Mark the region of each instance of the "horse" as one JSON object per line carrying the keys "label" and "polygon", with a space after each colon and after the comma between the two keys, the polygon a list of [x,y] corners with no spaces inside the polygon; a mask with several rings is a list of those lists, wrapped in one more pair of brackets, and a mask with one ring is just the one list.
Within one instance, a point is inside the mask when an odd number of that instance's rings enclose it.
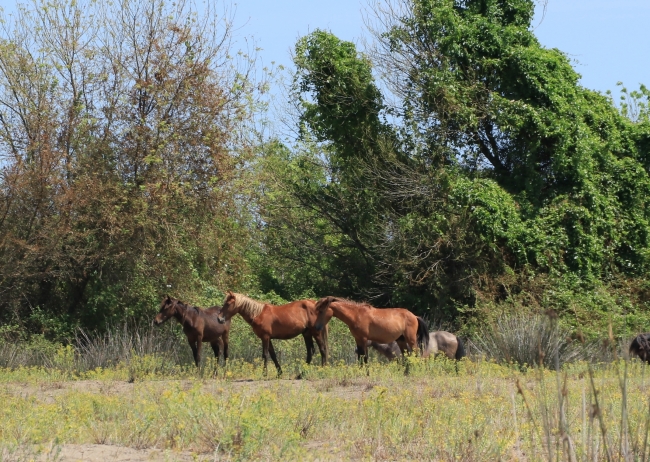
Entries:
{"label": "horse", "polygon": [[[463,343],[460,338],[450,332],[442,331],[434,331],[429,334],[429,344],[425,351],[421,354],[425,358],[440,352],[446,355],[449,359],[459,360],[466,355]],[[385,357],[390,360],[395,359],[401,352],[397,342],[392,342],[388,344],[383,344],[368,340],[366,345],[372,348]]]}
{"label": "horse", "polygon": [[323,328],[327,323],[327,316],[330,309],[333,316],[338,318],[348,326],[356,342],[357,347],[356,351],[359,361],[363,355],[366,365],[368,361],[368,340],[386,344],[396,341],[402,351],[414,352],[419,346],[424,352],[428,348],[429,336],[427,324],[423,319],[402,308],[385,308],[379,309],[367,304],[354,302],[344,299],[330,296],[320,299],[316,304],[316,310],[318,314],[316,329]]}
{"label": "horse", "polygon": [[429,340],[429,344],[427,349],[422,356],[426,358],[431,355],[434,355],[440,352],[444,354],[450,359],[459,360],[467,355],[466,354],[462,340],[454,334],[446,331],[435,331],[430,333]]}
{"label": "horse", "polygon": [[217,360],[222,349],[225,362],[228,358],[228,347],[230,322],[224,323],[217,322],[217,315],[220,309],[217,305],[204,310],[200,308],[186,304],[177,299],[167,296],[162,301],[159,312],[154,319],[154,324],[158,326],[173,317],[180,323],[191,347],[196,367],[200,364],[202,343],[205,342],[210,343]]}
{"label": "horse", "polygon": [[[313,341],[317,343],[321,356],[321,362],[323,366],[327,364],[327,356],[328,352],[327,341],[328,329],[320,330],[315,329],[316,317],[315,302],[311,300],[300,300],[277,306],[256,301],[241,294],[235,293],[229,291],[225,299],[217,320],[222,323],[227,322],[237,313],[252,327],[253,331],[262,341],[262,345],[264,364],[264,373],[267,374],[267,365],[269,354],[280,376],[282,371],[274,350],[271,339],[292,339],[302,334],[307,350],[307,357],[306,362],[310,364],[315,351]],[[328,322],[331,314],[327,318],[327,311],[324,315]]]}
{"label": "horse", "polygon": [[638,335],[631,343],[629,348],[629,352],[630,356],[637,355],[641,360],[650,364],[650,333],[644,333]]}
{"label": "horse", "polygon": [[397,358],[402,354],[401,350],[397,343],[398,342],[383,343],[379,343],[371,340],[367,340],[367,347],[375,350],[390,361]]}

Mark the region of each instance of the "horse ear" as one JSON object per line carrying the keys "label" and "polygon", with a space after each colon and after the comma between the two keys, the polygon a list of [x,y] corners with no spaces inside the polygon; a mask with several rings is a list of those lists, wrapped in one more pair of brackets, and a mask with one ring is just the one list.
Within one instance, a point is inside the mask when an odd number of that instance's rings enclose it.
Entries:
{"label": "horse ear", "polygon": [[234,296],[234,293],[233,295],[232,291],[229,290],[228,292],[228,296]]}

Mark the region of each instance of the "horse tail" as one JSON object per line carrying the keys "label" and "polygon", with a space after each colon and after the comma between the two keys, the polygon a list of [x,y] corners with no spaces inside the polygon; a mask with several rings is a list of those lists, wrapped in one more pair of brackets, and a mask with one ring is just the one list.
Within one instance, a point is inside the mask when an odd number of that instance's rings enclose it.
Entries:
{"label": "horse tail", "polygon": [[456,336],[457,342],[457,347],[455,355],[455,359],[458,360],[466,356],[466,352],[464,346],[464,345],[460,337]]}
{"label": "horse tail", "polygon": [[418,345],[421,350],[422,354],[424,354],[428,348],[429,342],[429,333],[427,323],[422,318],[418,316],[417,319],[418,323],[417,334],[417,341]]}

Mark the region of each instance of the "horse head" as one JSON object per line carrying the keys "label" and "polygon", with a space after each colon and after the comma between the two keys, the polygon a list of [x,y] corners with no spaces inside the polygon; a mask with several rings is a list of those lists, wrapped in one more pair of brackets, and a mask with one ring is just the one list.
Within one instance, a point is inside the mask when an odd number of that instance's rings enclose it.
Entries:
{"label": "horse head", "polygon": [[315,309],[317,316],[316,322],[314,326],[315,330],[322,330],[327,322],[331,316],[331,309],[328,317],[327,315],[329,306],[336,298],[332,296],[328,296],[320,299],[316,304]]}
{"label": "horse head", "polygon": [[236,296],[230,291],[228,291],[222,307],[220,311],[217,316],[217,320],[220,324],[224,324],[228,320],[237,313],[236,304]]}
{"label": "horse head", "polygon": [[159,311],[154,320],[154,325],[161,325],[171,317],[175,315],[177,311],[177,304],[178,300],[174,299],[167,295],[161,303]]}

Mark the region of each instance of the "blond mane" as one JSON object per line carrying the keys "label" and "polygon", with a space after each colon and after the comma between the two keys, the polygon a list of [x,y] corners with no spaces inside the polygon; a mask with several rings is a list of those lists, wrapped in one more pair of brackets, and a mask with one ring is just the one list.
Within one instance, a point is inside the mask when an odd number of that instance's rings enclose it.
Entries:
{"label": "blond mane", "polygon": [[247,315],[252,318],[257,317],[261,312],[265,304],[261,302],[252,299],[244,295],[237,293],[232,293],[235,297],[235,308],[239,308],[239,313]]}

